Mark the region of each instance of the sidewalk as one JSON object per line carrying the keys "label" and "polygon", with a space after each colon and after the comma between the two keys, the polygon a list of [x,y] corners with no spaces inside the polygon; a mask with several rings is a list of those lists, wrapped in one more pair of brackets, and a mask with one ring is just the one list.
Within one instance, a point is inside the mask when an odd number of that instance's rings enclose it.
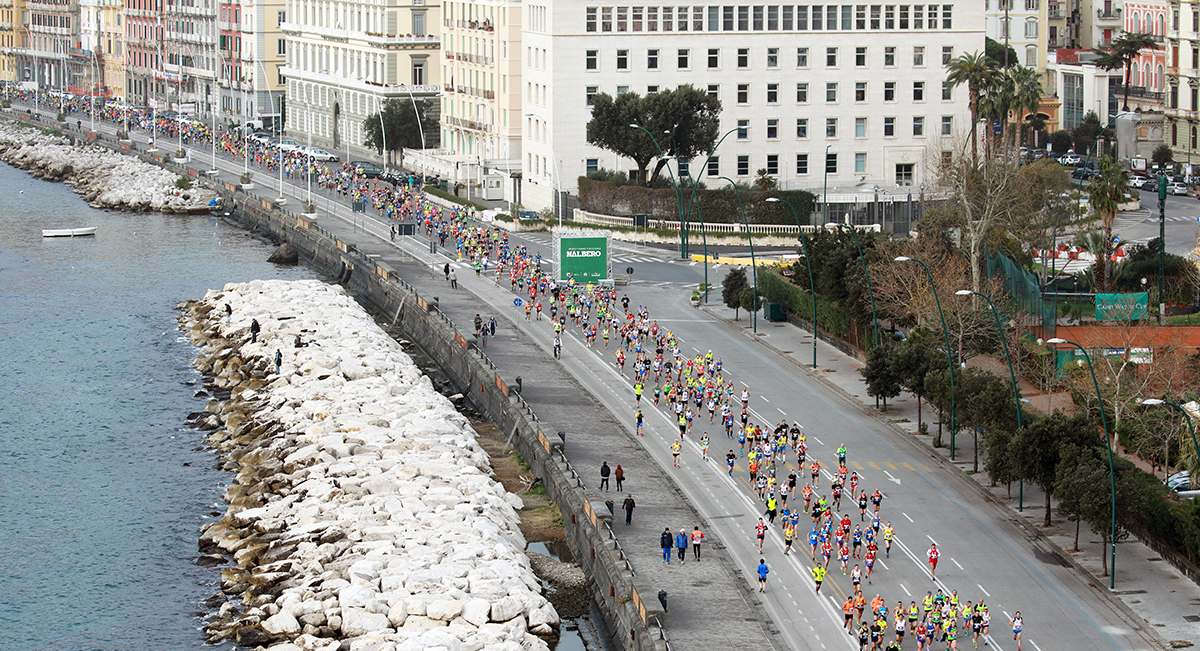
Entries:
{"label": "sidewalk", "polygon": [[[1200,586],[1188,579],[1149,547],[1132,537],[1117,544],[1116,591],[1109,589],[1109,577],[1102,576],[1100,556],[1106,552],[1099,534],[1093,534],[1085,524],[1080,533],[1080,550],[1073,550],[1075,526],[1052,509],[1052,527],[1044,528],[1045,494],[1033,484],[1024,485],[1024,510],[1019,512],[1018,486],[1012,486],[1011,496],[1005,486],[992,487],[980,461],[980,472],[972,474],[974,449],[969,435],[957,439],[956,460],[950,463],[948,447],[937,449],[945,461],[968,473],[992,500],[1010,509],[1015,524],[1045,536],[1055,547],[1063,565],[1072,564],[1076,570],[1090,579],[1094,588],[1143,621],[1167,646],[1200,644]],[[917,434],[917,400],[908,393],[888,402],[887,413],[878,412],[859,371],[865,366],[862,362],[819,340],[816,375],[901,431],[910,434],[927,446],[932,446],[933,437]],[[751,320],[743,311],[740,315],[745,334],[812,374],[812,337],[808,331],[787,323],[775,323],[759,318],[757,333],[751,332]],[[1008,375],[1007,365],[997,358],[981,357],[972,358],[968,365],[985,367],[1003,377]],[[1021,386],[1022,395],[1030,398],[1034,409],[1044,412],[1047,402],[1046,396],[1024,381]],[[716,304],[710,304],[702,309],[714,317],[732,321],[735,311]],[[932,433],[937,429],[937,411],[925,404],[921,415]],[[1052,408],[1070,407],[1070,398],[1064,394],[1052,394],[1048,400]]]}

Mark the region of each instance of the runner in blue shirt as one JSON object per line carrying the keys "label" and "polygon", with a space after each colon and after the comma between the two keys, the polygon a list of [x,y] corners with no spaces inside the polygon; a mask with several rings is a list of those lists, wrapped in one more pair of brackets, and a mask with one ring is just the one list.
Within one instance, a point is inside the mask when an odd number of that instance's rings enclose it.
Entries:
{"label": "runner in blue shirt", "polygon": [[757,568],[759,587],[759,592],[765,592],[766,579],[769,572],[769,568],[765,563],[765,559],[760,558],[760,562]]}

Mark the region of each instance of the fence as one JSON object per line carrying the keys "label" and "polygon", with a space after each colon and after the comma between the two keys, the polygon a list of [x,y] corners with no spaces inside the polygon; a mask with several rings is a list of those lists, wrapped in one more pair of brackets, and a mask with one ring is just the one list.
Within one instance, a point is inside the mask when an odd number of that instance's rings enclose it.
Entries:
{"label": "fence", "polygon": [[1002,281],[1004,290],[1008,297],[1017,303],[1023,311],[1031,315],[1035,326],[1040,326],[1048,335],[1052,333],[1055,322],[1055,312],[1053,303],[1046,301],[1041,291],[1039,278],[1034,274],[1022,269],[1008,257],[998,252],[991,252],[986,257],[985,272],[991,278],[997,278]]}

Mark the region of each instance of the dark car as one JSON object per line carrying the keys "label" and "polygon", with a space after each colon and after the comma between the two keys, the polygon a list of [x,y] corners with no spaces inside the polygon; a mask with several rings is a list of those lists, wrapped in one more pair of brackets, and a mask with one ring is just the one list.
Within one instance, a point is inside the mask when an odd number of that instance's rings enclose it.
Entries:
{"label": "dark car", "polygon": [[1076,179],[1089,180],[1098,175],[1098,169],[1087,167],[1080,167],[1071,172],[1071,178]]}
{"label": "dark car", "polygon": [[350,167],[358,174],[373,179],[381,178],[383,170],[372,163],[365,161],[350,161]]}

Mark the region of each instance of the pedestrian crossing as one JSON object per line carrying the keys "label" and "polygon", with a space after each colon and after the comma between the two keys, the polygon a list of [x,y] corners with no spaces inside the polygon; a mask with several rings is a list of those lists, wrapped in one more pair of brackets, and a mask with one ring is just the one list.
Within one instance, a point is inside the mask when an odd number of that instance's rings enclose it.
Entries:
{"label": "pedestrian crossing", "polygon": [[[1146,211],[1141,211],[1131,215],[1119,217],[1114,221],[1114,227],[1124,226],[1143,223],[1157,223],[1159,220],[1157,215]],[[1165,223],[1200,223],[1200,216],[1191,216],[1181,215],[1179,216],[1169,216],[1164,219]]]}

